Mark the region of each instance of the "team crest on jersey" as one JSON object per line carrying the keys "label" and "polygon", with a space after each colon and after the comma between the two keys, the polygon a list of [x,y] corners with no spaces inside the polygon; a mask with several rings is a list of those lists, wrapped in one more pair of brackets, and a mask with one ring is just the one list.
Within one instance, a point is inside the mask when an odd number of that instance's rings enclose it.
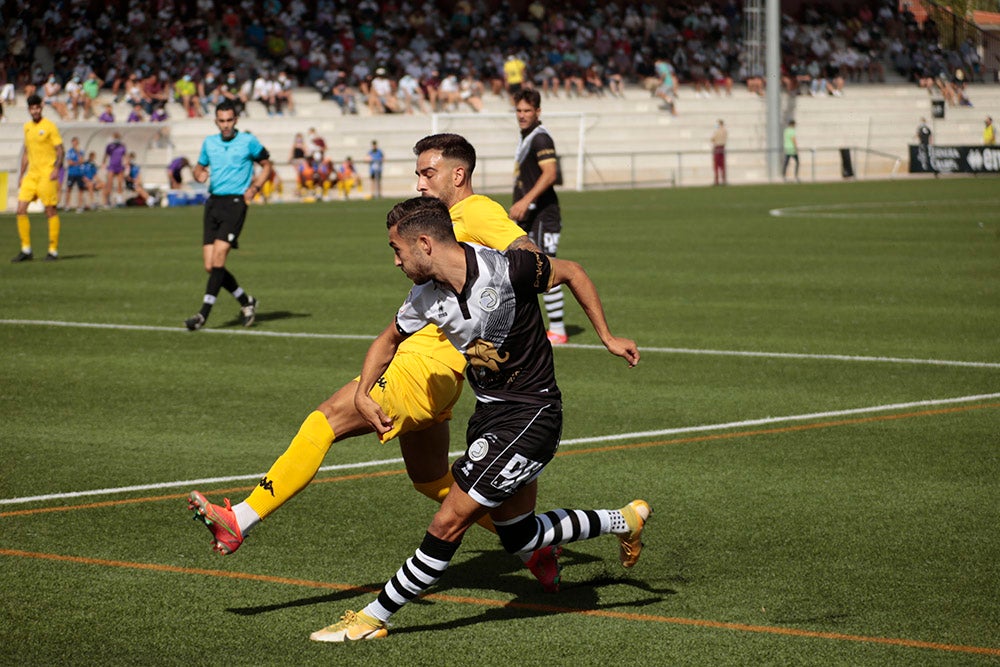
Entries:
{"label": "team crest on jersey", "polygon": [[479,304],[483,311],[488,312],[492,312],[497,309],[500,304],[500,296],[496,289],[492,287],[487,287],[479,294]]}
{"label": "team crest on jersey", "polygon": [[484,437],[476,440],[469,445],[467,453],[470,459],[477,462],[483,460],[489,452],[489,441]]}
{"label": "team crest on jersey", "polygon": [[505,363],[509,358],[509,353],[500,354],[493,343],[478,337],[465,351],[470,363],[473,367],[481,367],[486,368],[492,371],[499,371],[499,365]]}

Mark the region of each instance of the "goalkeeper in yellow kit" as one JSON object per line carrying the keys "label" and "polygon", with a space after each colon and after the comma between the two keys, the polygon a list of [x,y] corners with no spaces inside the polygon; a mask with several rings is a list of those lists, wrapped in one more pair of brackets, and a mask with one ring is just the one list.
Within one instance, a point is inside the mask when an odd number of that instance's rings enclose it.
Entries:
{"label": "goalkeeper in yellow kit", "polygon": [[43,205],[48,221],[49,241],[46,261],[58,260],[58,248],[60,225],[57,206],[59,201],[59,175],[64,159],[64,147],[59,131],[54,122],[42,117],[42,99],[36,95],[30,95],[26,101],[31,119],[24,124],[24,146],[20,167],[17,213],[17,227],[21,245],[20,252],[10,261],[17,263],[33,259],[28,211],[29,204],[37,198]]}
{"label": "goalkeeper in yellow kit", "polygon": [[[448,422],[462,389],[465,359],[435,326],[426,327],[403,342],[385,373],[371,390],[371,395],[393,421],[393,429],[379,437],[383,443],[398,436],[408,475],[416,490],[438,502],[442,502],[453,482],[448,456],[450,443]],[[375,431],[354,406],[357,378],[339,389],[306,418],[285,453],[278,458],[246,500],[232,507],[227,498],[223,507],[209,502],[199,491],[190,492],[189,507],[211,530],[214,550],[227,555],[238,549],[251,529],[308,485],[318,470],[332,443]],[[501,206],[487,197],[474,194],[471,181],[476,159],[474,147],[458,134],[439,134],[426,137],[415,145],[417,189],[422,195],[437,197],[448,205],[457,239],[498,249],[519,248],[537,249]],[[526,556],[525,564],[549,592],[559,590],[558,548],[546,547]],[[492,531],[492,523],[487,515],[480,523]]]}

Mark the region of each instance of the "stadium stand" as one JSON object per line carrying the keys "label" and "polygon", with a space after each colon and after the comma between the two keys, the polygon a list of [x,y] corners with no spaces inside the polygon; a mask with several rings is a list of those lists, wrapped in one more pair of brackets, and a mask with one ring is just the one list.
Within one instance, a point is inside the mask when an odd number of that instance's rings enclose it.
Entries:
{"label": "stadium stand", "polygon": [[[26,85],[41,85],[53,68],[68,79],[100,58],[107,79],[121,77],[117,96],[106,82],[92,108],[111,103],[116,119],[128,117],[129,71],[151,76],[154,86],[188,76],[202,85],[211,70],[221,83],[232,72],[236,94],[246,81],[247,112],[238,125],[258,135],[276,160],[286,199],[293,193],[294,169],[287,161],[294,134],[315,126],[328,143],[327,155],[338,162],[350,154],[365,177],[364,155],[375,138],[387,155],[383,189],[386,196],[399,197],[413,192],[411,144],[434,130],[466,133],[480,150],[477,189],[504,192],[510,188],[511,155],[517,132],[497,69],[506,52],[523,52],[534,75],[555,57],[560,74],[594,61],[606,67],[606,77],[618,71],[626,83],[618,96],[607,91],[543,97],[543,120],[558,138],[566,186],[587,188],[662,185],[699,185],[711,182],[710,135],[717,118],[726,119],[730,184],[766,181],[764,101],[742,85],[748,74],[739,62],[740,8],[734,0],[697,3],[647,3],[638,10],[632,3],[599,2],[598,22],[573,11],[546,10],[542,3],[444,2],[421,4],[365,1],[339,7],[331,0],[224,4],[208,0],[159,3],[159,34],[132,0],[100,4],[77,0],[63,5],[69,17],[16,0],[3,8],[10,25],[1,39],[8,52],[0,69],[0,83],[18,82],[18,101],[5,105],[6,123],[0,123],[0,163],[16,170]],[[809,9],[783,23],[785,73],[828,46],[846,53],[874,40],[872,49],[889,83],[872,82],[852,55],[838,65],[846,84],[840,96],[808,94],[808,87],[791,86],[798,94],[782,94],[783,117],[796,117],[804,180],[841,178],[840,148],[852,148],[858,178],[884,177],[906,168],[907,149],[921,116],[932,120],[936,143],[978,144],[984,115],[997,115],[1000,94],[990,62],[971,63],[969,51],[940,49],[934,31],[892,2],[881,2],[875,11],[822,16]],[[448,71],[475,62],[482,87],[482,114],[371,114],[361,90],[383,62],[396,76],[405,74],[405,57]],[[65,137],[77,135],[100,154],[100,134],[119,128],[143,165],[147,183],[162,185],[167,164],[179,154],[194,159],[204,136],[215,131],[210,114],[200,117],[177,101],[169,101],[164,123],[98,125],[95,120],[59,122]],[[964,89],[972,106],[948,105],[943,118],[934,118],[932,103],[940,92],[918,87],[919,71],[896,68],[892,55],[901,48],[928,67],[957,66],[968,71]],[[273,83],[280,68],[292,72],[295,115],[274,116],[252,98],[255,80]],[[646,85],[656,56],[673,60],[681,81],[676,116],[665,111]],[[355,114],[333,102],[335,76],[324,80],[322,64],[337,72],[358,95]],[[736,80],[731,97],[698,84],[713,65]],[[503,43],[484,39],[476,20],[515,24]],[[132,30],[114,32],[124,44],[104,46],[98,31],[115,16]],[[618,49],[631,50],[631,60],[615,59]],[[158,54],[162,72],[148,60]],[[150,47],[135,40],[152,35]],[[47,107],[46,115],[57,120],[55,108]],[[358,71],[347,54],[365,65]],[[8,207],[16,194],[10,182]],[[187,59],[176,57],[187,44]],[[303,15],[313,19],[301,29]]]}

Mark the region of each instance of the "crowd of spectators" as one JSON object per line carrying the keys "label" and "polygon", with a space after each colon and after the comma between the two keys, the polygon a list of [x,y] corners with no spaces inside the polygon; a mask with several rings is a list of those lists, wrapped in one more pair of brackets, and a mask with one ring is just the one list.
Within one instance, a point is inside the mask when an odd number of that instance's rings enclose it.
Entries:
{"label": "crowd of spectators", "polygon": [[[109,90],[116,102],[127,101],[134,121],[164,120],[169,113],[200,117],[223,99],[233,100],[246,115],[294,113],[294,87],[311,85],[349,114],[364,108],[380,113],[481,108],[485,95],[505,95],[504,62],[513,56],[526,63],[528,81],[548,95],[621,95],[625,84],[644,84],[652,93],[664,83],[655,63],[667,61],[679,82],[691,84],[696,95],[728,93],[735,79],[762,93],[764,75],[744,62],[742,1],[726,0],[675,2],[592,0],[588,3],[527,1],[311,0],[59,0],[49,3],[9,0],[0,4],[0,88],[11,82],[21,92],[37,91],[63,119],[96,117],[98,91]],[[975,51],[966,44],[954,51],[941,50],[933,21],[919,25],[892,0],[876,0],[859,11],[837,10],[829,3],[806,4],[800,16],[782,18],[783,83],[788,92],[841,95],[846,81],[884,80],[883,62],[890,62],[901,74],[925,86],[928,79],[953,81],[958,72],[968,81],[982,74]]]}

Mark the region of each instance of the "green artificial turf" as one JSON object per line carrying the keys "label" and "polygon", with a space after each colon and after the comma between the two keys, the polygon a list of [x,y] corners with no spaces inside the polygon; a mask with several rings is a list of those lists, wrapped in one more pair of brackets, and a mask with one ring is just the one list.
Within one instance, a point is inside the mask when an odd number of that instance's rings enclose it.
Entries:
{"label": "green artificial turf", "polygon": [[[575,303],[566,304],[571,345],[554,352],[567,416],[560,453],[541,478],[539,507],[618,507],[639,496],[654,506],[641,561],[629,572],[618,566],[616,539],[605,537],[565,547],[561,592],[548,596],[485,530],[471,530],[449,571],[428,597],[399,612],[387,640],[343,646],[312,643],[308,634],[365,603],[418,545],[436,506],[412,490],[396,448],[366,436],[334,445],[315,483],[269,519],[229,558],[210,552],[208,531],[188,517],[185,496],[195,484],[214,501],[243,499],[314,407],[358,372],[369,340],[390,321],[410,285],[393,265],[383,226],[388,201],[254,207],[229,268],[262,305],[254,328],[239,327],[236,302],[223,294],[205,330],[187,333],[181,323],[198,309],[205,282],[200,253],[201,208],[64,212],[60,262],[0,266],[0,664],[481,665],[962,665],[1000,662],[1000,539],[997,532],[1000,482],[1000,200],[995,178],[561,194],[564,224],[559,256],[582,262],[599,287],[613,332],[636,339],[644,356],[634,370],[604,351]],[[458,452],[473,399],[467,391],[456,408],[451,450]],[[13,216],[0,216],[12,255],[17,251]],[[34,245],[44,249],[44,216],[32,215]]]}

